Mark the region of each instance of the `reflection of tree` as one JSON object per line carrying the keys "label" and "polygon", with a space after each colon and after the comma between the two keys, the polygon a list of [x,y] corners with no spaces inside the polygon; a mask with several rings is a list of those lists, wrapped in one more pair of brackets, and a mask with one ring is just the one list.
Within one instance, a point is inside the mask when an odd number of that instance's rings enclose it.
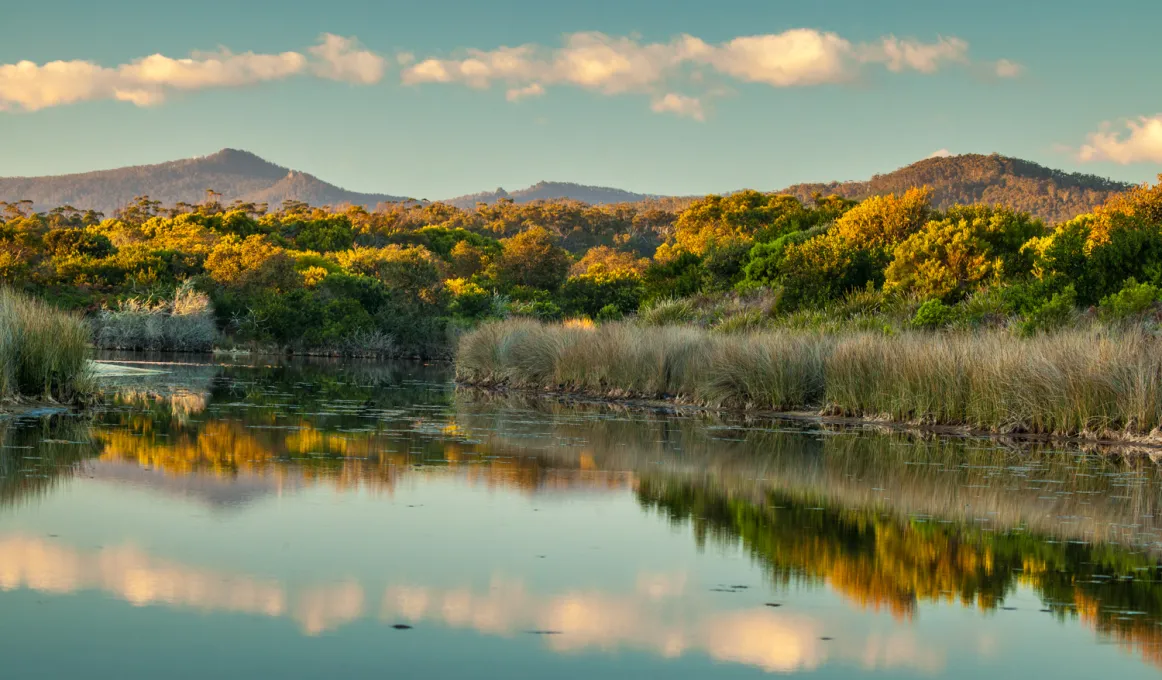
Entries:
{"label": "reflection of tree", "polygon": [[985,610],[997,609],[1019,582],[1032,587],[1058,617],[1077,617],[1162,667],[1162,583],[1154,579],[1162,564],[1140,552],[1113,545],[1055,541],[1021,531],[988,531],[964,523],[894,518],[875,509],[828,506],[817,497],[771,492],[758,501],[722,492],[711,485],[677,481],[658,475],[640,480],[638,494],[642,506],[662,513],[675,523],[690,523],[700,548],[709,540],[732,545],[740,542],[777,584],[798,581],[823,582],[855,603],[875,609],[886,608],[898,617],[912,617],[918,601],[956,601]]}

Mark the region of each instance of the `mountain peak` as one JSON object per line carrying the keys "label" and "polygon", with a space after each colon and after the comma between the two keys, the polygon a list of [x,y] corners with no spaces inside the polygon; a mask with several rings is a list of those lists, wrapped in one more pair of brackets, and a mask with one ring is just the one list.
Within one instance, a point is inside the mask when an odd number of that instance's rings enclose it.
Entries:
{"label": "mountain peak", "polygon": [[311,175],[272,163],[248,151],[230,148],[224,148],[210,155],[165,163],[61,176],[22,178],[0,178],[0,200],[33,200],[35,210],[44,210],[65,204],[99,211],[109,215],[144,194],[166,205],[182,202],[196,203],[204,199],[207,187],[221,193],[224,204],[235,200],[276,205],[288,199],[305,201],[317,206],[362,205],[372,210],[380,203],[399,201],[400,197],[349,191],[318,179]]}

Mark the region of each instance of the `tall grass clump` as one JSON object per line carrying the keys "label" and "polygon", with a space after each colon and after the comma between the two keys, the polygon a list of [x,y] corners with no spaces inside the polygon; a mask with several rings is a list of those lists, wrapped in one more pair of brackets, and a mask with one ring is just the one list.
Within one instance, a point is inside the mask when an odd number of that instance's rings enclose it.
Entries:
{"label": "tall grass clump", "polygon": [[1135,329],[1072,330],[1023,338],[998,330],[969,334],[920,332],[835,334],[785,330],[727,334],[689,326],[645,327],[630,322],[568,327],[523,320],[487,324],[461,337],[456,366],[458,380],[466,383],[581,392],[612,397],[668,398],[705,405],[768,410],[816,410],[826,414],[918,424],[962,426],[977,430],[1100,437],[1162,437],[1162,339]]}
{"label": "tall grass clump", "polygon": [[45,399],[63,402],[72,402],[90,391],[91,379],[88,369],[89,328],[79,316],[61,311],[43,302],[23,296],[8,289],[0,289],[0,399],[13,400],[22,398]]}
{"label": "tall grass clump", "polygon": [[189,281],[178,286],[171,297],[156,300],[151,298],[132,298],[124,300],[114,307],[103,309],[95,320],[97,346],[106,349],[139,350],[210,351],[217,337],[217,330],[212,306],[207,295],[194,289]]}

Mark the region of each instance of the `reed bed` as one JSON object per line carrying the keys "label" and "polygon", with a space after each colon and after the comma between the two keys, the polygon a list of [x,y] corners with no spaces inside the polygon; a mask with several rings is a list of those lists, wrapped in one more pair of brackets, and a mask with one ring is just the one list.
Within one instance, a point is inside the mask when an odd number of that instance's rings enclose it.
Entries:
{"label": "reed bed", "polygon": [[210,351],[218,335],[212,305],[207,295],[194,289],[187,281],[180,285],[170,298],[158,300],[133,298],[122,301],[115,307],[102,310],[94,321],[97,346],[104,349],[159,351],[179,351],[202,352]]}
{"label": "reed bed", "polygon": [[611,323],[593,327],[550,325],[525,319],[487,324],[461,338],[456,363],[457,380],[467,384],[570,391],[610,397],[664,398],[709,406],[782,411],[815,410],[825,414],[919,424],[950,425],[997,432],[1072,435],[1090,437],[1162,437],[1162,339],[1134,329],[1086,329],[1022,339],[1000,330],[976,333],[827,334],[784,330],[726,335],[688,326],[645,327],[628,323]]}
{"label": "reed bed", "polygon": [[25,398],[71,402],[91,391],[92,381],[88,369],[89,328],[79,316],[61,311],[41,301],[29,298],[5,288],[0,288],[0,399],[10,401]]}

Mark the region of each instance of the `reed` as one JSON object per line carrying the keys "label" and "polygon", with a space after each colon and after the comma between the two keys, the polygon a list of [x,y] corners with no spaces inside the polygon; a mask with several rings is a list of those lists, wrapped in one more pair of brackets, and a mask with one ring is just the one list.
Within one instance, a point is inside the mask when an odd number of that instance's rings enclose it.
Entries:
{"label": "reed", "polygon": [[211,350],[218,334],[213,309],[208,296],[194,289],[187,281],[180,285],[169,298],[160,300],[131,298],[123,301],[115,307],[102,310],[95,321],[97,346],[106,349],[135,350],[155,350],[204,352]]}
{"label": "reed", "polygon": [[88,393],[92,386],[88,368],[89,329],[82,319],[74,314],[63,312],[41,301],[29,298],[5,288],[0,290],[0,400],[27,398],[70,402]]}
{"label": "reed", "polygon": [[668,398],[705,405],[764,410],[817,410],[827,414],[921,424],[957,425],[980,430],[1103,437],[1162,437],[1162,340],[1138,330],[1090,328],[1024,339],[1002,331],[971,333],[908,332],[889,335],[865,331],[842,335],[786,330],[728,334],[689,326],[652,327],[620,322],[591,327],[551,325],[523,320],[489,323],[461,337],[456,364],[457,379],[464,383],[569,391],[616,397]]}

